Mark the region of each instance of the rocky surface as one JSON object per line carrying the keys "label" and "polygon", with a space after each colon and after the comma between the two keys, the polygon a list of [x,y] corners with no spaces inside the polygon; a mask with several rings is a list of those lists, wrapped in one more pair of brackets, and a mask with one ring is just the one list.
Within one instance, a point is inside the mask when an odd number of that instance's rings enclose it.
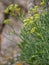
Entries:
{"label": "rocky surface", "polygon": [[[16,35],[17,34],[20,34],[21,30],[23,27],[23,26],[22,22],[18,21],[11,17],[9,17],[10,20],[12,25],[13,25],[13,29],[9,26],[10,25],[6,25],[3,31],[1,36],[2,38],[1,37],[2,41],[0,41],[1,45],[1,52],[2,54],[0,56],[0,64],[2,61],[3,65],[5,62],[6,64],[8,60],[8,56],[10,59],[10,57],[12,58],[16,55],[17,56],[18,55],[20,50],[19,49],[17,44],[22,40]],[[4,15],[3,13],[4,11],[4,7],[2,3],[0,3],[0,23],[1,25],[4,19]],[[14,28],[14,31],[17,33],[15,34],[14,35],[13,31]]]}

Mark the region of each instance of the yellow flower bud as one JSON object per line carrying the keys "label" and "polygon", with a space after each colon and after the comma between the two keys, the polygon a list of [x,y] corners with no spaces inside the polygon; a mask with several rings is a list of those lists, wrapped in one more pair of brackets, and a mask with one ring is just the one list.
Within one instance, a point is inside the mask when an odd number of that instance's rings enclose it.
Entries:
{"label": "yellow flower bud", "polygon": [[31,33],[34,33],[36,28],[37,27],[33,27],[31,30]]}
{"label": "yellow flower bud", "polygon": [[40,3],[41,6],[44,6],[45,4],[44,0],[43,2]]}

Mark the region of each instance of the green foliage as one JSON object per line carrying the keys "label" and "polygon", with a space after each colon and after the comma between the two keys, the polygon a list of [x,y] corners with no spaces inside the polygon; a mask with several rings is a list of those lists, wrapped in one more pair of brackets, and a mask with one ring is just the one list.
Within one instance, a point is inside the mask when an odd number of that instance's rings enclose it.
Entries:
{"label": "green foliage", "polygon": [[[12,4],[10,5],[6,8],[4,12],[7,13],[11,14],[12,16],[16,10],[17,13],[20,13],[20,9],[17,4]],[[9,11],[10,9],[10,13]]]}
{"label": "green foliage", "polygon": [[31,65],[49,65],[49,10],[47,8],[41,11],[43,12],[40,13],[36,13],[32,15],[34,16],[29,16],[25,19],[24,20],[24,27],[21,33],[22,41],[19,45],[19,46],[21,50],[21,54],[19,58],[20,58],[20,60],[24,61],[28,64]]}
{"label": "green foliage", "polygon": [[22,12],[20,7],[16,4],[12,4],[8,6],[4,11],[4,13],[8,14],[16,19],[18,19],[22,21],[24,16],[24,13]]}
{"label": "green foliage", "polygon": [[5,19],[7,20],[4,20],[4,24],[9,24],[10,23],[9,19]]}

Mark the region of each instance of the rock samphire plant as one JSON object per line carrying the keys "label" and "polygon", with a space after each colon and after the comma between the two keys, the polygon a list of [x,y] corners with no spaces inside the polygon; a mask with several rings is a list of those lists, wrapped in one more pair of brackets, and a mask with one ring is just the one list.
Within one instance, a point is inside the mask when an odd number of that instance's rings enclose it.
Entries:
{"label": "rock samphire plant", "polygon": [[[19,46],[21,50],[21,54],[19,58],[21,60],[26,62],[27,64],[32,65],[49,65],[49,12],[48,8],[44,6],[43,8],[42,6],[40,11],[42,12],[37,12],[38,8],[38,6],[35,6],[32,10],[31,8],[31,12],[29,11],[30,16],[29,16],[25,19],[24,20],[24,27],[21,33],[22,41],[19,45]],[[43,2],[40,4],[42,5],[45,3]],[[32,12],[33,12],[33,13],[32,14]],[[31,14],[30,15],[30,13],[31,13]]]}
{"label": "rock samphire plant", "polygon": [[[22,19],[23,15],[21,18],[19,11],[20,11],[19,7],[18,10],[16,5],[16,11],[18,11],[17,15],[18,13],[18,17],[19,15],[20,17],[21,22],[23,19],[24,26],[23,30],[21,32],[21,37],[22,41],[19,45],[19,46],[21,50],[20,54],[21,52],[19,59],[26,62],[28,65],[49,65],[49,8],[47,8],[45,3],[44,0],[42,0],[44,1],[40,3],[40,7],[38,6],[33,6],[35,7],[30,9],[32,10],[28,11],[29,16],[28,14],[28,17]],[[10,11],[10,15],[14,16],[15,14],[13,12],[15,8],[13,10],[13,7],[10,7],[10,10],[12,10],[12,14]],[[8,10],[7,8],[5,12],[9,13],[8,12]],[[9,23],[5,21],[4,21],[4,23]]]}

